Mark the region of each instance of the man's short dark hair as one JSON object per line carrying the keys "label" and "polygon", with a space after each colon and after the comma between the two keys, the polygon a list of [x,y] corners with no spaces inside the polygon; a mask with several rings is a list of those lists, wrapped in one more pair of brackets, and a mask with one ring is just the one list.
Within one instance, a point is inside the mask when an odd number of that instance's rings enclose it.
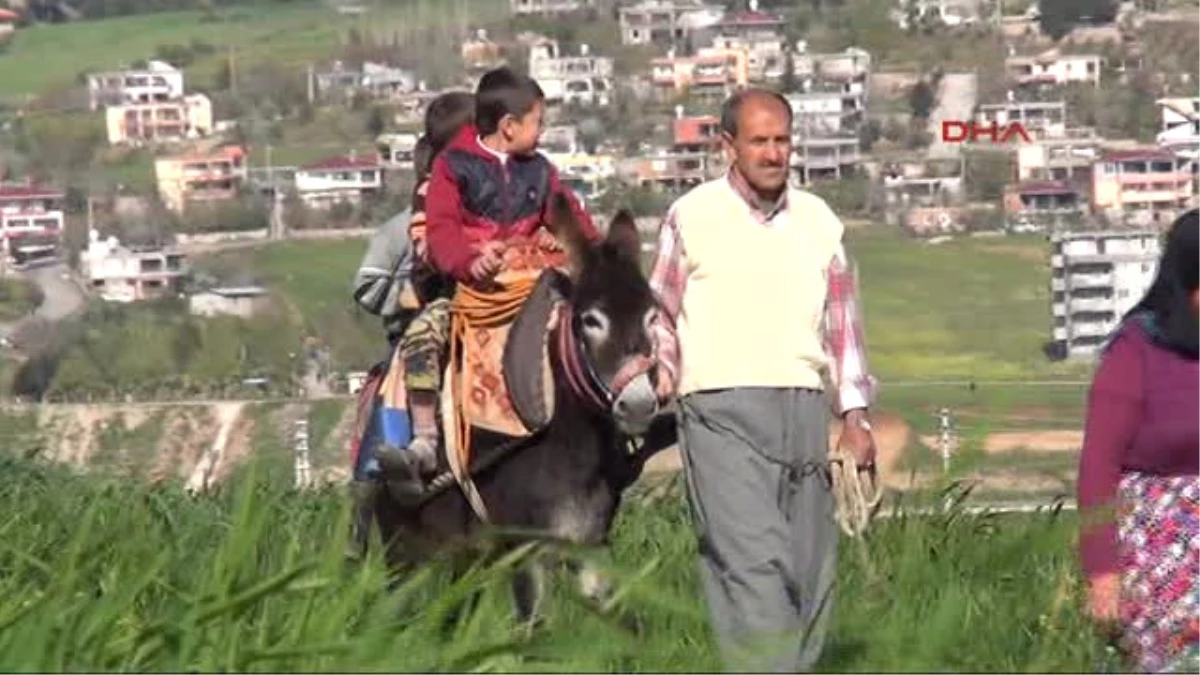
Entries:
{"label": "man's short dark hair", "polygon": [[777,101],[787,111],[788,123],[790,128],[793,118],[793,112],[789,102],[783,95],[776,91],[763,88],[746,88],[736,92],[725,101],[722,107],[720,123],[721,131],[731,138],[736,138],[738,127],[738,121],[741,109],[745,102],[753,98],[764,97]]}
{"label": "man's short dark hair", "polygon": [[521,118],[530,112],[536,104],[544,100],[544,93],[535,80],[505,67],[501,67],[485,73],[480,80],[476,92],[476,124],[481,135],[490,135],[498,130],[500,121],[507,115]]}

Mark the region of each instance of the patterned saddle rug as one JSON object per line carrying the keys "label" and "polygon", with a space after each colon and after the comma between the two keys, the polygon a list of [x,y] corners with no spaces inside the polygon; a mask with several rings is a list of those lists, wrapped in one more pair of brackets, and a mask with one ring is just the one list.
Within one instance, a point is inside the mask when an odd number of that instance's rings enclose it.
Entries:
{"label": "patterned saddle rug", "polygon": [[462,321],[450,334],[458,343],[452,351],[458,357],[447,364],[441,400],[445,446],[451,468],[471,466],[472,460],[468,436],[470,429],[477,428],[516,439],[529,437],[544,428],[554,416],[555,392],[549,337],[558,317],[557,309],[564,296],[562,288],[565,276],[543,263],[526,269],[512,264],[500,282],[512,286],[524,284],[526,290],[508,300],[514,307],[512,318],[475,325],[456,316],[451,321]]}

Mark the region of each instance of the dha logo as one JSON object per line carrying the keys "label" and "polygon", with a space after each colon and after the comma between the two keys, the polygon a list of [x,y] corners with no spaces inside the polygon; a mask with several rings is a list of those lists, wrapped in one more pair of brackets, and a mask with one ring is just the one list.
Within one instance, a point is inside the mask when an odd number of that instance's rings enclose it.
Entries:
{"label": "dha logo", "polygon": [[986,137],[991,144],[1007,144],[1015,137],[1019,137],[1024,143],[1032,143],[1031,136],[1020,122],[1013,122],[1003,125],[993,122],[987,125],[979,125],[971,121],[943,120],[941,130],[941,140],[945,143],[953,143],[976,142],[981,137]]}

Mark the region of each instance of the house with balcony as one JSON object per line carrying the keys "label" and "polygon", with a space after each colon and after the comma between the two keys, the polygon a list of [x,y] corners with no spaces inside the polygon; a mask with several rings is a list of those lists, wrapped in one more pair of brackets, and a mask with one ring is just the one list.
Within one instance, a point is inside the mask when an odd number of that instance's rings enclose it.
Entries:
{"label": "house with balcony", "polygon": [[682,106],[676,106],[676,116],[672,121],[672,149],[681,152],[712,152],[719,151],[720,145],[720,118],[712,115],[684,116]]}
{"label": "house with balcony", "polygon": [[181,141],[209,136],[213,129],[213,117],[211,101],[204,94],[191,94],[175,100],[145,103],[130,103],[108,106],[105,111],[107,135],[110,145],[143,145]]}
{"label": "house with balcony", "polygon": [[694,56],[680,57],[671,49],[666,57],[653,59],[651,63],[651,82],[660,100],[668,101],[686,94],[701,100],[720,102],[739,88],[745,87],[749,82],[748,53],[743,49],[727,49],[705,48],[698,51]]}
{"label": "house with balcony", "polygon": [[360,94],[373,98],[386,99],[412,92],[417,88],[417,78],[412,72],[383,63],[365,62],[359,67],[352,67],[340,61],[335,61],[328,67],[313,74],[318,97],[324,100],[348,100]]}
{"label": "house with balcony", "polygon": [[377,193],[382,187],[383,166],[378,157],[349,155],[328,158],[296,169],[294,176],[294,189],[303,203],[312,208],[327,209],[339,203],[359,205],[365,196]]}
{"label": "house with balcony", "polygon": [[787,41],[781,36],[761,36],[749,38],[738,36],[716,36],[711,45],[714,50],[730,51],[743,51],[746,55],[749,82],[757,83],[776,83],[785,76],[787,65]]}
{"label": "house with balcony", "polygon": [[859,87],[865,91],[865,82],[871,71],[871,55],[860,48],[850,47],[841,52],[827,53],[808,53],[807,41],[801,40],[797,42],[793,60],[794,75],[800,80],[846,83],[860,83]]}
{"label": "house with balcony", "polygon": [[155,170],[158,192],[163,204],[169,209],[177,213],[183,213],[190,204],[236,199],[247,178],[246,150],[238,145],[225,145],[208,151],[188,153],[155,159]]}
{"label": "house with balcony", "polygon": [[170,64],[159,60],[152,60],[147,63],[145,68],[96,73],[86,76],[90,110],[94,111],[106,106],[142,103],[159,103],[179,99],[184,95],[184,73]]}
{"label": "house with balcony", "polygon": [[660,149],[652,154],[622,159],[617,162],[617,176],[625,182],[645,187],[676,192],[681,192],[696,186],[710,179],[710,152],[677,152],[671,149]]}
{"label": "house with balcony", "polygon": [[772,13],[759,10],[757,0],[750,0],[746,10],[728,13],[712,26],[712,31],[718,36],[729,38],[738,38],[750,42],[763,38],[782,38],[786,22],[782,17]]}
{"label": "house with balcony", "polygon": [[791,164],[796,181],[804,187],[819,181],[840,179],[853,174],[862,167],[863,156],[860,150],[859,141],[857,135],[809,136],[796,134],[793,139],[793,150]]}
{"label": "house with balcony", "polygon": [[719,5],[705,3],[700,0],[644,0],[635,4],[622,6],[618,10],[622,43],[626,45],[642,45],[653,44],[675,46],[684,45],[693,32],[715,25],[722,19],[725,10]]}
{"label": "house with balcony", "polygon": [[1194,177],[1190,171],[1188,161],[1178,158],[1174,153],[1158,148],[1112,152],[1101,156],[1093,166],[1092,204],[1095,211],[1118,223],[1143,227],[1165,227],[1182,211],[1195,204]]}
{"label": "house with balcony", "polygon": [[23,248],[52,246],[56,249],[60,241],[64,225],[63,201],[65,196],[61,191],[30,182],[20,183],[0,183],[0,244],[9,255],[17,255]]}
{"label": "house with balcony", "polygon": [[1153,280],[1160,251],[1159,234],[1151,230],[1068,231],[1064,230],[1051,233],[1050,272],[1052,340],[1060,357],[1092,357],[1096,354],[1120,319],[1142,296]]}
{"label": "house with balcony", "polygon": [[977,107],[974,121],[978,125],[987,126],[993,123],[1002,128],[1015,122],[1020,124],[1032,138],[1054,138],[1063,137],[1066,133],[1066,105],[1064,101],[1018,101],[1013,99],[1003,103],[991,104],[982,104]]}
{"label": "house with balcony", "polygon": [[545,16],[582,11],[596,6],[596,0],[509,0],[510,11],[513,15],[522,16]]}
{"label": "house with balcony", "polygon": [[1086,194],[1075,184],[1065,181],[1048,180],[1044,181],[1026,181],[1005,186],[1002,200],[1006,223],[1009,229],[1023,232],[1048,230],[1055,231],[1059,229],[1075,227],[1081,224],[1088,211],[1088,200]]}
{"label": "house with balcony", "polygon": [[603,195],[607,188],[609,181],[617,177],[617,156],[605,153],[591,153],[580,151],[553,152],[542,148],[542,152],[557,168],[560,182],[572,190],[587,204]]}
{"label": "house with balcony", "polygon": [[1099,88],[1104,60],[1102,56],[1095,54],[1063,54],[1057,50],[1052,49],[1035,56],[1008,56],[1005,61],[1005,69],[1008,76],[1017,86],[1063,85],[1071,83],[1085,83]]}
{"label": "house with balcony", "polygon": [[578,55],[570,56],[562,54],[558,42],[547,37],[530,46],[528,62],[530,76],[536,80],[542,88],[547,102],[552,105],[561,103],[588,106],[606,106],[610,103],[613,86],[613,58],[592,55],[588,45],[581,43]]}
{"label": "house with balcony", "polygon": [[116,237],[101,238],[96,230],[91,230],[89,234],[89,245],[80,255],[81,270],[89,288],[104,300],[111,302],[132,302],[150,299],[179,291],[180,281],[188,271],[186,253],[172,248],[133,248],[122,245]]}
{"label": "house with balcony", "polygon": [[414,133],[392,133],[388,134],[381,134],[376,140],[376,147],[383,165],[389,169],[410,170],[414,168],[414,155],[419,139],[418,135]]}
{"label": "house with balcony", "polygon": [[1068,181],[1090,188],[1092,167],[1101,153],[1103,140],[1090,128],[1067,128],[1061,137],[1036,138],[1033,142],[1019,145],[1016,152],[1018,181],[1039,180]]}
{"label": "house with balcony", "polygon": [[1193,183],[1193,192],[1200,195],[1200,96],[1193,97],[1164,98],[1156,102],[1161,112],[1161,129],[1156,138],[1156,142],[1159,147],[1175,153],[1177,157],[1186,161],[1195,179]]}
{"label": "house with balcony", "polygon": [[885,173],[882,178],[885,209],[885,222],[890,225],[899,225],[904,224],[915,231],[925,229],[908,222],[912,211],[926,211],[919,220],[930,221],[931,225],[948,219],[941,218],[944,208],[963,204],[965,194],[962,176],[907,176],[896,173]]}
{"label": "house with balcony", "polygon": [[980,21],[981,0],[899,0],[896,7],[891,13],[892,20],[902,29],[923,25],[942,26],[949,28],[958,28],[973,25]]}
{"label": "house with balcony", "polygon": [[785,95],[793,110],[793,127],[797,132],[812,135],[827,135],[855,131],[864,119],[866,111],[866,92],[859,83],[817,83],[805,81],[801,91]]}

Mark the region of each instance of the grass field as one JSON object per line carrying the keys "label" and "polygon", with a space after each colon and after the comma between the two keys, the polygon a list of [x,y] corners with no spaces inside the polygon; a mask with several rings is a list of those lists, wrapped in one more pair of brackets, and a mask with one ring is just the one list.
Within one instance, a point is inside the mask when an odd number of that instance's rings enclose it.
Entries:
{"label": "grass field", "polygon": [[[967,238],[935,246],[925,245],[889,229],[857,227],[848,234],[848,247],[859,262],[871,363],[882,382],[904,380],[961,380],[1080,379],[1089,373],[1088,364],[1048,362],[1040,350],[1050,331],[1048,265],[1045,240],[1038,237]],[[350,311],[349,285],[365,245],[360,239],[334,242],[292,242],[224,257],[265,274],[268,282],[309,318],[340,316]],[[318,332],[325,328],[322,320],[315,322]]]}
{"label": "grass field", "polygon": [[199,12],[174,12],[54,25],[40,24],[18,31],[0,62],[0,81],[5,83],[5,96],[40,94],[48,89],[72,85],[81,71],[117,67],[152,57],[159,46],[185,46],[198,41],[218,47],[213,54],[199,58],[185,70],[189,89],[202,89],[211,83],[221,63],[233,56],[244,64],[266,58],[294,65],[326,58],[334,46],[344,43],[348,29],[357,28],[365,34],[388,35],[446,24],[455,20],[454,9],[460,4],[474,20],[484,20],[508,5],[500,0],[389,0],[373,3],[370,13],[357,17],[339,15],[323,2],[270,3],[255,7],[237,7],[216,11],[211,17]]}
{"label": "grass field", "polygon": [[[718,666],[699,595],[686,509],[676,498],[650,504],[630,499],[617,522],[611,561],[622,596],[607,615],[584,608],[567,584],[556,586],[545,627],[528,634],[511,626],[506,582],[512,561],[478,569],[456,582],[438,564],[423,569],[386,592],[384,571],[377,560],[350,570],[341,561],[345,501],[338,491],[298,495],[249,470],[213,497],[189,498],[172,487],[144,488],[100,478],[85,479],[17,460],[2,459],[6,480],[0,488],[0,507],[7,514],[0,543],[0,669],[15,670],[380,672],[709,672]],[[835,625],[820,670],[849,672],[1089,672],[1103,660],[1103,648],[1077,614],[1073,519],[1067,515],[973,516],[952,511],[928,518],[900,518],[879,522],[867,541],[843,541]],[[476,609],[453,620],[453,604],[475,589],[485,594]]]}

